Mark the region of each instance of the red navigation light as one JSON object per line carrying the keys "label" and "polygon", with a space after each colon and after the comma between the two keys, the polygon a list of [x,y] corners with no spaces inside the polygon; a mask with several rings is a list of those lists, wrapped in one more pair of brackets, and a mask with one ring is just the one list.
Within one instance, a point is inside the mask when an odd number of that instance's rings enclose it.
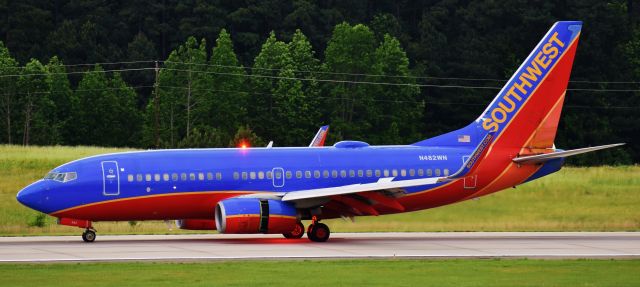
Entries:
{"label": "red navigation light", "polygon": [[239,148],[245,149],[249,147],[249,143],[248,145],[247,141],[243,140],[241,140],[238,145]]}

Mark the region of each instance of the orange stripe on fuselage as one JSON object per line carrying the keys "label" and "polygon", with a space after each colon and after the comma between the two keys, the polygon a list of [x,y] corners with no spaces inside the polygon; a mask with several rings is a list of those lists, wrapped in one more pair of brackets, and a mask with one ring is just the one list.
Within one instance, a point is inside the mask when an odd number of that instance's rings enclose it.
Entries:
{"label": "orange stripe on fuselage", "polygon": [[218,201],[235,196],[257,193],[258,192],[240,191],[214,191],[209,192],[188,192],[161,194],[126,198],[97,202],[74,207],[54,212],[49,215],[60,217],[98,221],[139,220],[158,220],[192,218],[213,218],[215,207]]}

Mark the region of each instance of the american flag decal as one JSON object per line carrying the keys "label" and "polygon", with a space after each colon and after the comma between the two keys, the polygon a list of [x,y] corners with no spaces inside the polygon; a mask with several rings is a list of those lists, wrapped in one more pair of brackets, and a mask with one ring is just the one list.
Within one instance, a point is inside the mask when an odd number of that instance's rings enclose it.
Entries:
{"label": "american flag decal", "polygon": [[458,135],[458,142],[467,143],[471,142],[470,141],[470,136],[468,135]]}

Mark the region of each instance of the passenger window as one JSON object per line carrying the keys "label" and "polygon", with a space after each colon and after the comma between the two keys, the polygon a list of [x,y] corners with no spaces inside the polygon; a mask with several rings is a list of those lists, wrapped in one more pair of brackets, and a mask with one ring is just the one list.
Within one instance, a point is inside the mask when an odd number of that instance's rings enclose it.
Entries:
{"label": "passenger window", "polygon": [[358,177],[363,177],[364,173],[364,171],[362,170],[358,170]]}
{"label": "passenger window", "polygon": [[217,172],[216,174],[216,178],[217,180],[221,180],[222,179],[222,175],[221,172]]}
{"label": "passenger window", "polygon": [[211,181],[212,179],[213,181],[213,173],[209,172],[207,174],[207,180]]}
{"label": "passenger window", "polygon": [[145,176],[145,180],[148,182],[151,181],[152,177],[151,174],[146,174]]}
{"label": "passenger window", "polygon": [[164,173],[163,176],[163,180],[165,181],[169,181],[169,174],[168,173]]}
{"label": "passenger window", "polygon": [[268,171],[266,172],[267,178],[268,179],[272,179],[272,171]]}
{"label": "passenger window", "polygon": [[392,172],[392,176],[397,177],[398,175],[398,171],[395,169],[393,169]]}
{"label": "passenger window", "polygon": [[323,176],[324,178],[328,178],[329,176],[329,171],[328,170],[324,170],[323,172]]}
{"label": "passenger window", "polygon": [[372,170],[367,170],[366,173],[367,178],[368,177],[372,177],[373,173],[372,174]]}
{"label": "passenger window", "polygon": [[314,177],[316,178],[320,178],[320,171],[316,170],[314,172]]}
{"label": "passenger window", "polygon": [[264,173],[263,171],[259,171],[258,174],[258,179],[264,179]]}
{"label": "passenger window", "polygon": [[128,182],[133,182],[134,178],[135,177],[131,174],[130,173],[127,177]]}
{"label": "passenger window", "polygon": [[195,181],[196,178],[195,173],[190,173],[189,176],[189,180],[194,181]]}
{"label": "passenger window", "polygon": [[423,176],[424,175],[423,170],[424,169],[418,169],[418,176]]}
{"label": "passenger window", "polygon": [[200,181],[204,180],[204,173],[198,173],[198,178]]}
{"label": "passenger window", "polygon": [[410,169],[409,171],[409,175],[413,177],[414,175],[415,177],[415,170],[414,169]]}
{"label": "passenger window", "polygon": [[378,168],[376,171],[375,169],[375,175],[376,177],[380,177],[381,176],[381,172]]}
{"label": "passenger window", "polygon": [[287,179],[291,179],[292,175],[292,172],[290,171],[286,171],[286,177]]}
{"label": "passenger window", "polygon": [[342,178],[346,178],[347,172],[346,174],[346,170],[341,170],[340,173],[340,177]]}
{"label": "passenger window", "polygon": [[256,173],[254,172],[250,172],[249,176],[251,177],[249,178],[253,180],[256,179]]}
{"label": "passenger window", "polygon": [[349,176],[351,177],[355,177],[355,171],[353,170],[349,170]]}
{"label": "passenger window", "polygon": [[234,180],[238,180],[239,178],[239,173],[238,172],[234,172],[233,175]]}
{"label": "passenger window", "polygon": [[143,179],[143,175],[141,174],[137,174],[136,176],[136,180],[139,182],[141,182]]}
{"label": "passenger window", "polygon": [[307,170],[306,172],[305,170],[305,178],[311,178],[311,171]]}
{"label": "passenger window", "polygon": [[385,169],[383,173],[384,175],[384,177],[388,177],[389,175],[389,170]]}
{"label": "passenger window", "polygon": [[300,179],[301,177],[302,179],[302,171],[298,171],[300,170],[296,171],[296,178]]}
{"label": "passenger window", "polygon": [[172,181],[178,181],[178,174],[176,173],[172,173]]}
{"label": "passenger window", "polygon": [[427,169],[427,176],[432,176],[432,170],[431,169]]}
{"label": "passenger window", "polygon": [[436,176],[440,176],[440,169],[435,169],[435,174]]}
{"label": "passenger window", "polygon": [[337,178],[338,177],[338,173],[337,170],[332,170],[332,176],[333,178]]}
{"label": "passenger window", "polygon": [[157,181],[155,182],[160,181],[160,174],[154,174],[154,180]]}
{"label": "passenger window", "polygon": [[448,176],[449,174],[449,170],[448,169],[444,169],[444,176]]}
{"label": "passenger window", "polygon": [[247,180],[247,176],[248,176],[247,172],[242,172],[242,180]]}
{"label": "passenger window", "polygon": [[280,171],[276,171],[275,170],[274,175],[276,179],[281,179],[282,177],[282,172]]}
{"label": "passenger window", "polygon": [[187,180],[187,176],[186,173],[181,173],[181,179],[182,181],[186,181]]}
{"label": "passenger window", "polygon": [[401,176],[405,177],[406,175],[406,169],[401,169],[400,174]]}

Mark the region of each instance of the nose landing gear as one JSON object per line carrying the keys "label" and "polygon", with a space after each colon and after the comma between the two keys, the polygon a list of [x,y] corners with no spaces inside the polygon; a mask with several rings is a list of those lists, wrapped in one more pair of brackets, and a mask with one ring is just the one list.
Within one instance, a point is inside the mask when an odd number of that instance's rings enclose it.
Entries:
{"label": "nose landing gear", "polygon": [[82,234],[82,238],[84,242],[94,242],[96,238],[96,233],[94,229],[90,229],[88,227]]}

